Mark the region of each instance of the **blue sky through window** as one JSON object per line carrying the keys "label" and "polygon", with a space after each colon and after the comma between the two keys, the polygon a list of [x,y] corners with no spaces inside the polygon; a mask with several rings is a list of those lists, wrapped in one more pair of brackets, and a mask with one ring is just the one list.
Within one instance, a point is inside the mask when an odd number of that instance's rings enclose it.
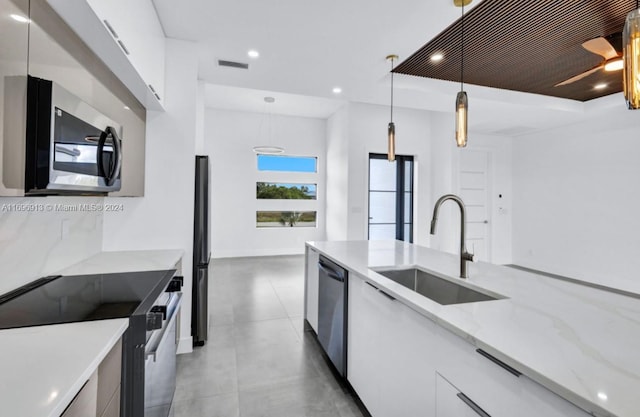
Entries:
{"label": "blue sky through window", "polygon": [[317,158],[313,157],[298,157],[288,156],[266,155],[257,155],[258,171],[274,171],[297,172],[308,172],[313,173],[317,172]]}

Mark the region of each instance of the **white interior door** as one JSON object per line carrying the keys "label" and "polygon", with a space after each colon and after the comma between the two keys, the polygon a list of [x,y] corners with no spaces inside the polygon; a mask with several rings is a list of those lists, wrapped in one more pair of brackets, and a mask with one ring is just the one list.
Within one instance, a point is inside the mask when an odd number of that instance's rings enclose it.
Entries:
{"label": "white interior door", "polygon": [[475,260],[491,262],[490,243],[490,216],[491,212],[490,203],[490,160],[491,156],[490,151],[466,149],[460,153],[460,172],[459,181],[460,187],[459,194],[466,206],[467,215],[466,224],[466,244],[469,251],[475,254]]}

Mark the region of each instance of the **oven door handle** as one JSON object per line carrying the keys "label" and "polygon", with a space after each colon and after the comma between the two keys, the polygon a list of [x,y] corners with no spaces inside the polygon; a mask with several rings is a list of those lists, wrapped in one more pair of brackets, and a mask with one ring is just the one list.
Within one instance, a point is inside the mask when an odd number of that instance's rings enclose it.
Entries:
{"label": "oven door handle", "polygon": [[145,361],[151,357],[155,363],[158,349],[164,342],[168,335],[167,329],[171,326],[172,322],[176,320],[180,308],[182,293],[174,293],[170,302],[167,308],[168,312],[168,316],[164,323],[162,328],[155,331],[155,334],[151,336],[145,350]]}

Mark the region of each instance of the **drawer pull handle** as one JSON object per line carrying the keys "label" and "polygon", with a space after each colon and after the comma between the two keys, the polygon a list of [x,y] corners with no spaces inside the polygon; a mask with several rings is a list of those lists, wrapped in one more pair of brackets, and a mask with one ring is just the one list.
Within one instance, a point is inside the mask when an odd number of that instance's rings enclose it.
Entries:
{"label": "drawer pull handle", "polygon": [[492,417],[487,413],[480,407],[468,397],[464,394],[462,393],[458,393],[457,396],[462,401],[481,417]]}
{"label": "drawer pull handle", "polygon": [[106,18],[103,22],[108,30],[115,39],[118,39],[119,37],[118,35]]}
{"label": "drawer pull handle", "polygon": [[522,373],[498,359],[481,349],[476,349],[476,352],[493,362],[507,371],[517,377],[518,377],[523,374]]}
{"label": "drawer pull handle", "polygon": [[363,281],[375,290],[392,301],[396,301],[395,297],[394,297],[380,289],[368,281]]}
{"label": "drawer pull handle", "polygon": [[378,288],[379,293],[386,297],[392,301],[395,301],[395,297],[394,297],[383,291],[379,289]]}
{"label": "drawer pull handle", "polygon": [[118,43],[121,48],[126,55],[130,55],[130,53],[128,49],[122,41],[123,40],[117,40]]}

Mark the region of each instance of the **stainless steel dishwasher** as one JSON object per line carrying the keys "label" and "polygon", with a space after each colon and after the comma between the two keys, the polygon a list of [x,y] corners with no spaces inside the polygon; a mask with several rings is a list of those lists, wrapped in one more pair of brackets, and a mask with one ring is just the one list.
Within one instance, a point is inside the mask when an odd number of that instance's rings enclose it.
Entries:
{"label": "stainless steel dishwasher", "polygon": [[319,271],[318,329],[318,339],[325,352],[341,376],[346,377],[347,345],[347,282],[348,274],[346,270],[321,255],[318,265]]}

